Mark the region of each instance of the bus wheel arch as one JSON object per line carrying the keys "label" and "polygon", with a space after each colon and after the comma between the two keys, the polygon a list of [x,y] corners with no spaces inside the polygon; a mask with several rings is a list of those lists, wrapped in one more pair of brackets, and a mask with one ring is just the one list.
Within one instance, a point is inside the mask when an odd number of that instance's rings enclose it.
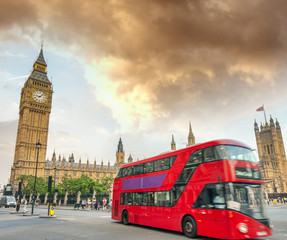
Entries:
{"label": "bus wheel arch", "polygon": [[183,217],[182,224],[182,231],[186,237],[193,238],[197,236],[197,225],[195,219],[190,215],[186,215]]}
{"label": "bus wheel arch", "polygon": [[122,213],[122,221],[124,225],[128,225],[129,223],[129,214],[127,210],[125,208]]}

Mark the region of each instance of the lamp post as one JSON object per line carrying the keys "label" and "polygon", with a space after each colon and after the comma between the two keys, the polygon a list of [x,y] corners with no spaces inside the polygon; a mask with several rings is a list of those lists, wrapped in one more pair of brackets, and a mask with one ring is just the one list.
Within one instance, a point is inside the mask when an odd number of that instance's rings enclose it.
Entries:
{"label": "lamp post", "polygon": [[[55,165],[54,170],[54,195],[53,202],[54,204],[55,196],[55,189],[56,175],[56,171],[57,169]],[[56,204],[55,203],[55,205],[56,205]]]}
{"label": "lamp post", "polygon": [[36,166],[35,175],[34,186],[32,200],[32,204],[31,215],[33,215],[35,202],[35,190],[36,186],[37,172],[38,161],[39,153],[39,149],[40,149],[42,144],[41,144],[39,140],[38,140],[37,144],[36,142],[37,154]]}

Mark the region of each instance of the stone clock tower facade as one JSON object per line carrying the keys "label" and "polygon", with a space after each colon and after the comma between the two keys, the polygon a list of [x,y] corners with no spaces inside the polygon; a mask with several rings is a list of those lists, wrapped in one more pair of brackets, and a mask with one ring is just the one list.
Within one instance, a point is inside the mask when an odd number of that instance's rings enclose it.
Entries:
{"label": "stone clock tower facade", "polygon": [[39,54],[39,55],[33,66],[33,70],[22,88],[19,109],[19,118],[15,152],[13,165],[11,170],[10,181],[15,190],[18,189],[18,177],[23,174],[28,175],[35,175],[37,155],[37,151],[36,144],[38,141],[42,144],[39,150],[37,173],[37,177],[43,177],[45,165],[48,136],[49,121],[51,109],[53,92],[52,85],[47,76],[47,65],[45,61],[42,47]]}

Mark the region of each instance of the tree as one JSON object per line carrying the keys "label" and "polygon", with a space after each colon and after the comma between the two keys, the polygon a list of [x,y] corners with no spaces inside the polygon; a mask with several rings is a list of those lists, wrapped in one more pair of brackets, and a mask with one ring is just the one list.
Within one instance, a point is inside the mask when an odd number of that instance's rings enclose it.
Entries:
{"label": "tree", "polygon": [[105,188],[101,183],[97,182],[93,179],[87,176],[88,175],[83,175],[79,178],[73,178],[70,176],[64,175],[62,178],[62,183],[59,183],[57,187],[60,193],[65,193],[66,191],[71,194],[77,194],[78,191],[81,191],[82,194],[87,194],[89,193],[91,188],[97,192],[105,192]]}
{"label": "tree", "polygon": [[110,189],[114,179],[110,177],[105,177],[101,179],[101,182],[105,189],[105,192],[109,192],[109,188]]}
{"label": "tree", "polygon": [[[16,179],[23,182],[22,186],[22,190],[23,194],[29,194],[33,193],[35,180],[35,176],[29,175],[21,175]],[[45,179],[41,177],[37,177],[35,189],[35,194],[45,194],[47,191],[47,179]]]}

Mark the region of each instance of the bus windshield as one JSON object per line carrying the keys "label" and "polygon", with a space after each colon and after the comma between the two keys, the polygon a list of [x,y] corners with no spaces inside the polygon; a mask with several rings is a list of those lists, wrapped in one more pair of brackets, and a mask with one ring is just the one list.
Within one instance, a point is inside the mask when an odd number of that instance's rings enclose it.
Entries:
{"label": "bus windshield", "polygon": [[264,204],[263,191],[261,185],[252,184],[234,183],[227,183],[226,186],[225,191],[227,206],[228,209],[233,209],[241,212],[253,218],[258,219],[263,219],[267,218],[266,214],[264,210]]}
{"label": "bus windshield", "polygon": [[215,147],[217,148],[216,149],[220,159],[224,159],[237,160],[246,161],[255,162],[257,163],[258,161],[255,155],[251,149],[246,148],[237,146],[229,145],[219,145]]}

